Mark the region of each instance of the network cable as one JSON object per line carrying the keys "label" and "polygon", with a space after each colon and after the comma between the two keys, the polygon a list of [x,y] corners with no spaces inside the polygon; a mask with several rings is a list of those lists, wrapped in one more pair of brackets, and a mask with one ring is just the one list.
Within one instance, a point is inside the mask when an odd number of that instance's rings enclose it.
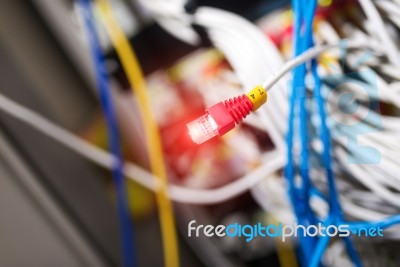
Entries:
{"label": "network cable", "polygon": [[350,49],[367,47],[370,45],[353,42],[347,42],[347,40],[343,40],[337,44],[331,45],[314,46],[292,60],[284,64],[280,70],[272,75],[261,85],[256,86],[248,93],[216,104],[206,110],[206,114],[187,124],[188,130],[194,142],[200,144],[216,136],[221,136],[231,130],[243,120],[246,116],[260,108],[267,100],[268,91],[287,73],[297,66],[317,56],[325,51],[335,48],[343,47]]}
{"label": "network cable", "polygon": [[248,93],[218,103],[207,109],[206,114],[187,124],[188,131],[192,139],[195,143],[200,144],[216,136],[221,136],[231,130],[244,119],[248,115],[262,106],[267,100],[267,93],[264,87],[260,86],[257,86]]}
{"label": "network cable", "polygon": [[[101,149],[71,132],[57,125],[35,112],[15,102],[4,95],[0,94],[0,110],[7,114],[37,130],[45,135],[98,165],[104,168],[113,169],[115,160],[115,156]],[[192,189],[172,184],[168,186],[169,190],[168,195],[171,200],[184,203],[201,204],[211,204],[225,201],[244,192],[259,182],[267,176],[272,174],[283,167],[285,159],[278,153],[266,159],[265,165],[255,169],[246,175],[231,183],[215,189]],[[343,199],[347,205],[343,207],[352,214],[372,215],[365,218],[368,222],[355,223],[364,227],[370,225],[375,226],[382,222],[382,227],[390,227],[400,222],[399,216],[393,216],[380,212],[367,210]],[[135,164],[129,162],[125,162],[123,171],[125,175],[146,188],[157,193],[159,189],[160,178],[156,176]],[[325,46],[317,46],[308,50],[300,56],[288,61],[285,66],[265,83],[270,89],[273,85],[272,80],[275,80],[291,66],[295,66],[300,63],[308,60],[324,51],[340,46],[354,48],[362,48],[363,44],[341,42],[340,44]],[[351,225],[353,222],[345,222]]]}
{"label": "network cable", "polygon": [[[327,222],[331,221],[337,225],[342,223],[346,223],[343,218],[343,217],[340,205],[338,201],[338,196],[336,191],[333,173],[331,168],[326,168],[327,164],[330,164],[330,154],[326,152],[330,146],[328,141],[329,133],[327,130],[326,125],[322,125],[322,133],[321,138],[323,141],[324,146],[323,157],[323,162],[328,174],[329,200],[328,202],[331,210],[327,220]],[[320,263],[320,260],[325,250],[329,243],[329,237],[322,237],[317,244],[310,262],[309,266],[317,267]],[[312,68],[312,72],[314,77],[317,90],[317,102],[319,109],[321,123],[325,123],[325,116],[323,110],[321,94],[320,87],[320,83],[316,74],[316,66],[315,61],[311,63]],[[361,266],[361,262],[355,250],[349,237],[345,237],[344,241],[348,250],[349,255],[355,266]],[[399,218],[395,216],[380,222],[384,226],[394,225]],[[364,223],[359,225],[380,225],[379,223],[375,224]]]}
{"label": "network cable", "polygon": [[[292,88],[290,96],[288,128],[286,139],[288,161],[285,170],[285,176],[288,181],[289,187],[288,191],[296,217],[300,224],[305,225],[315,224],[315,217],[311,211],[310,202],[310,189],[311,183],[309,173],[309,158],[307,114],[306,104],[307,96],[305,81],[306,69],[305,64],[302,64],[293,69],[293,75]],[[310,13],[311,16],[304,16],[309,13],[302,1],[292,1],[294,17],[294,31],[293,35],[294,41],[294,55],[296,56],[302,53],[308,48],[309,44],[307,41],[312,32],[310,29],[312,27],[313,13]],[[300,236],[300,259],[303,265],[309,265],[311,254],[315,247],[315,238],[305,237]],[[295,125],[298,121],[299,125],[300,146],[299,167],[299,172],[301,179],[300,186],[296,186],[295,180],[295,164],[293,152]],[[311,11],[316,4],[312,2],[306,7]]]}
{"label": "network cable", "polygon": [[366,14],[371,26],[366,29],[371,29],[371,32],[376,35],[379,39],[380,43],[385,47],[384,51],[387,55],[388,60],[395,66],[398,68],[400,67],[400,54],[393,39],[391,38],[386,26],[374,4],[371,0],[359,0],[360,5]]}
{"label": "network cable", "polygon": [[[331,147],[329,130],[326,125],[326,120],[325,109],[321,93],[321,83],[316,68],[317,65],[315,60],[311,60],[311,72],[313,76],[315,89],[314,94],[318,108],[320,127],[320,136],[323,145],[322,158],[323,165],[327,174],[330,212],[326,221],[336,223],[342,220],[342,213],[338,199],[331,163]],[[305,146],[308,144],[307,129],[307,120],[305,103],[306,95],[304,82],[306,73],[305,66],[294,70],[293,95],[295,90],[304,89],[300,94],[300,119],[301,145],[300,172],[305,186],[304,191],[310,192],[309,184],[310,180],[307,174],[308,170],[308,165],[306,161],[308,161],[308,147]],[[297,17],[295,25],[295,37],[296,51],[301,51],[313,46],[312,28],[312,24],[316,6],[316,1],[312,1],[308,6],[304,1],[296,0],[293,3],[295,16]],[[306,258],[306,265],[316,266],[319,264],[320,254],[322,255],[329,242],[329,238],[323,238],[314,245],[315,249],[308,244],[302,242],[302,245],[306,251],[309,256],[311,249],[313,257]],[[345,243],[353,262],[358,266],[362,265],[349,238],[345,238]],[[305,204],[309,202],[308,193],[302,200]],[[303,37],[300,36],[300,28],[304,22]],[[293,132],[289,132],[289,137],[293,139]],[[293,204],[297,206],[299,202],[297,199]],[[300,8],[307,8],[305,11]],[[293,119],[289,121],[293,124]],[[289,126],[289,130],[294,127]]]}
{"label": "network cable", "polygon": [[137,98],[141,116],[146,136],[147,145],[149,152],[151,169],[155,176],[159,177],[159,187],[156,193],[156,200],[158,208],[162,239],[164,258],[164,267],[179,267],[179,257],[178,244],[172,205],[168,197],[168,190],[167,186],[168,182],[167,171],[165,167],[161,142],[157,126],[150,108],[150,98],[145,87],[145,81],[136,56],[125,34],[114,17],[110,4],[105,0],[98,0],[96,3],[98,7],[100,16],[108,34],[120,60],[134,94]]}
{"label": "network cable", "polygon": [[[395,174],[398,169],[396,165],[396,153],[393,153],[393,148],[398,146],[395,131],[399,131],[394,119],[389,128],[384,124],[385,129],[382,133],[370,137],[360,136],[360,140],[366,141],[367,145],[376,145],[384,153],[383,157],[388,160],[379,165],[380,169],[375,166],[348,166],[347,170],[350,175],[355,177],[362,185],[366,185],[367,190],[363,190],[352,189],[351,194],[347,196],[343,189],[347,186],[352,186],[342,176],[337,177],[336,181],[338,185],[337,191],[329,185],[330,181],[334,181],[333,173],[326,175],[329,187],[326,190],[326,195],[312,183],[309,187],[309,192],[313,197],[317,196],[321,205],[317,207],[313,206],[313,212],[326,215],[325,212],[327,206],[329,215],[326,218],[318,217],[319,221],[326,223],[337,220],[335,223],[343,223],[341,208],[338,202],[339,209],[335,207],[335,202],[338,201],[339,195],[335,192],[340,190],[342,199],[343,209],[347,214],[354,215],[353,217],[363,220],[370,221],[370,218],[380,218],[388,216],[390,209],[380,210],[377,208],[372,208],[372,202],[375,206],[388,200],[395,207],[400,195],[392,191],[400,189],[400,183],[398,178]],[[214,203],[228,199],[233,196],[241,193],[255,185],[262,179],[261,176],[267,176],[279,169],[284,165],[284,160],[281,156],[282,150],[277,149],[273,152],[281,152],[273,155],[280,156],[278,160],[273,164],[264,163],[238,180],[238,183],[233,182],[216,189],[208,190],[194,190],[174,185],[168,185],[168,197],[172,200],[190,203]],[[251,112],[255,111],[254,105],[248,95],[237,96],[235,103],[235,98],[220,103],[206,110],[206,114],[195,123],[188,129],[194,129],[192,135],[194,141],[198,143],[205,141],[214,136],[220,136],[227,132],[234,127]],[[35,125],[21,116],[21,112],[18,118],[26,122],[32,126],[87,157],[108,168],[113,168],[115,160],[114,156],[99,149],[70,133],[51,124]],[[164,188],[164,184],[157,175],[148,172],[128,162],[126,162],[123,171],[131,178],[136,181],[157,192],[160,188]],[[368,156],[357,151],[351,147],[347,147],[345,143],[341,140],[335,140],[338,145],[331,153],[338,157],[334,159],[341,165],[345,164],[345,157],[360,159]],[[385,85],[379,84],[379,95],[374,100],[381,100],[398,105],[398,82],[396,90],[395,83]],[[319,239],[316,245],[310,261],[312,266],[316,266],[320,264],[320,260],[329,244],[329,239]],[[329,135],[323,134],[323,125],[317,120],[316,126],[320,128],[319,137],[325,147],[322,151],[322,162],[325,169],[329,169],[325,154],[329,156],[326,147],[330,147],[330,140]],[[311,78],[313,78],[316,85],[314,91],[314,95],[318,96],[317,90],[321,90],[321,81],[317,81],[316,67],[317,65],[314,59],[310,61]],[[317,108],[314,113],[310,111],[310,115],[323,121],[323,116],[320,107],[323,100],[316,98],[315,105]],[[275,129],[269,129],[263,125],[260,129],[267,130],[269,135],[277,129],[278,135],[282,133],[282,123],[276,125],[271,122],[268,126]],[[226,34],[223,38],[218,31],[212,31],[212,38],[225,39],[225,44],[229,45],[230,41],[235,38]],[[268,92],[269,102],[268,108],[274,105],[279,106],[287,103],[278,103],[276,95]],[[303,23],[311,18],[310,14],[313,14],[312,9],[302,8],[305,13],[303,16]],[[349,130],[337,123],[332,123],[328,117],[327,122],[332,124],[340,132],[345,133]],[[265,124],[261,118],[256,116],[252,116],[252,124]],[[361,125],[356,127],[380,127],[375,125],[376,119],[366,122],[372,125]],[[379,71],[391,78],[397,79],[396,74],[389,76],[390,71],[381,69]],[[211,131],[206,131],[207,134],[195,135],[203,130],[205,126],[212,126]],[[274,116],[277,121],[281,120],[283,113],[274,108],[277,111]],[[387,223],[382,222],[385,227],[391,226],[397,222],[395,218],[390,218],[393,222]],[[376,55],[381,56],[387,53],[382,53],[382,47],[374,51]],[[356,223],[361,227],[365,227],[373,224],[366,222]],[[320,177],[316,178],[317,182],[322,182],[325,176],[319,171]],[[10,103],[0,97],[0,105],[6,103],[10,109]],[[234,64],[232,64],[234,70],[241,77],[241,73],[237,71]],[[374,41],[373,38],[368,37],[366,43]],[[335,96],[339,93],[332,90],[330,93]],[[247,57],[247,62],[251,62],[254,58]],[[241,58],[246,58],[247,53],[242,53]],[[13,115],[16,115],[15,111],[6,111]],[[237,48],[241,46],[238,41],[235,45]],[[366,106],[361,106],[357,113],[362,110]],[[383,118],[384,123],[392,120]],[[33,114],[28,110],[27,114],[31,116]],[[369,179],[363,179],[367,176],[373,176]],[[358,201],[363,201],[363,204],[356,204]],[[266,93],[271,88],[264,88]],[[307,140],[303,134],[302,141]],[[227,120],[218,121],[221,117]],[[371,204],[371,208],[367,208],[367,204]],[[390,14],[393,11],[383,11]],[[304,34],[304,36],[313,36],[310,34]],[[349,57],[346,56],[345,60],[349,61]],[[389,58],[389,62],[396,57]],[[272,138],[275,146],[277,142]],[[346,246],[350,239],[346,239]],[[260,54],[259,51],[251,54]],[[73,141],[70,145],[67,140]],[[266,199],[265,194],[260,196]],[[216,121],[213,117],[217,117],[218,123]],[[192,23],[192,17],[188,21]],[[60,133],[59,137],[54,133]],[[246,85],[241,78],[242,84]],[[231,49],[233,53],[236,48]],[[230,106],[226,103],[232,102]],[[51,133],[49,129],[55,130]],[[81,143],[82,147],[76,145]],[[305,114],[303,109],[302,117]],[[312,39],[307,41],[312,43]],[[299,107],[297,112],[301,112]],[[386,63],[388,67],[392,66]],[[36,118],[34,113],[32,117]],[[290,211],[287,205],[288,213]],[[270,50],[268,53],[273,54]],[[267,111],[262,114],[266,115]],[[206,135],[211,132],[210,136]],[[380,3],[376,5],[380,7]],[[347,46],[343,43],[343,47]],[[369,67],[373,67],[372,63]],[[295,128],[297,134],[298,129]],[[303,3],[299,0],[298,3]]]}
{"label": "network cable", "polygon": [[[71,132],[57,125],[35,112],[0,94],[0,110],[27,124],[87,159],[100,166],[107,169],[112,169],[115,161],[114,156],[101,149]],[[239,179],[232,182],[221,187],[213,189],[193,189],[171,184],[169,188],[168,196],[173,200],[178,202],[194,204],[210,204],[223,202],[240,194],[246,191],[259,182],[268,175],[273,173],[282,168],[285,160],[283,156],[279,152],[270,154],[270,155],[263,164]],[[263,85],[267,91],[273,87],[276,82],[294,67],[324,52],[332,49],[341,47],[351,49],[361,49],[366,47],[366,43],[348,42],[342,41],[336,44],[324,45],[312,47],[301,55],[289,61],[277,72],[270,77]],[[146,188],[155,192],[159,190],[162,179],[139,166],[130,162],[124,162],[124,175]]]}
{"label": "network cable", "polygon": [[81,12],[87,31],[87,35],[89,40],[94,68],[95,70],[100,100],[106,120],[107,126],[110,149],[113,151],[114,159],[112,170],[116,191],[118,212],[120,227],[120,237],[122,241],[122,246],[123,266],[128,267],[134,267],[136,264],[133,237],[133,226],[130,215],[124,175],[123,172],[123,162],[118,129],[115,112],[114,110],[108,78],[105,69],[104,57],[102,53],[99,41],[94,24],[90,1],[88,0],[79,0]]}
{"label": "network cable", "polygon": [[[71,132],[57,125],[35,112],[13,101],[0,93],[0,109],[4,112],[28,125],[87,159],[104,168],[112,170],[115,161],[114,156]],[[172,200],[183,203],[204,205],[220,203],[228,200],[245,192],[261,180],[266,176],[280,170],[284,163],[284,157],[274,152],[270,157],[266,158],[264,163],[241,178],[216,189],[194,189],[172,184],[168,186],[168,197]],[[124,166],[123,171],[125,176],[144,187],[156,193],[160,190],[161,179],[138,165],[131,162],[124,162]]]}
{"label": "network cable", "polygon": [[[254,109],[249,100],[249,94],[241,96],[219,103],[206,110],[206,114],[187,125],[190,135],[195,143],[200,144],[215,136],[221,136],[233,128]],[[287,175],[290,177],[291,191],[290,195],[298,217],[302,223],[306,224],[311,223],[315,220],[310,207],[307,208],[309,201],[307,196],[309,191],[310,178],[307,173],[308,169],[307,124],[306,125],[307,116],[305,105],[305,93],[304,89],[303,92],[293,92],[291,98],[291,106],[294,107],[296,101],[300,100],[300,123],[302,146],[300,169],[301,175],[303,179],[303,184],[301,189],[295,189],[293,180],[294,174],[293,166],[287,170]],[[332,168],[330,165],[330,152],[329,133],[326,128],[325,121],[324,109],[320,95],[320,92],[316,92],[319,108],[320,120],[323,125],[321,136],[324,145],[323,156],[323,162],[328,174],[328,182],[330,185],[330,194],[332,209],[335,212],[333,216],[340,215],[341,211],[336,198],[336,191],[332,174]],[[304,31],[309,34],[303,37],[302,43],[298,39],[297,54],[298,55],[305,51],[308,46],[313,46],[311,34],[312,20],[316,2],[314,0],[314,7],[309,8],[306,13],[307,17],[298,17],[298,34],[300,31],[300,26],[303,21],[308,23],[306,31]],[[304,88],[305,66],[304,65],[294,71],[294,86],[299,89]],[[306,237],[302,246],[306,263],[310,261],[311,253],[314,241]],[[293,140],[294,109],[292,109],[289,118],[289,129],[288,140]],[[354,250],[349,240],[345,240],[349,250],[349,254],[357,261]],[[291,151],[292,141],[288,141],[289,160],[288,167],[293,165]],[[312,72],[318,87],[319,85],[316,70],[315,60],[312,64]],[[295,196],[299,194],[306,194],[301,196],[303,208]],[[295,2],[296,8],[305,7],[300,2]],[[300,10],[297,14],[304,14]],[[305,214],[303,211],[305,207]]]}

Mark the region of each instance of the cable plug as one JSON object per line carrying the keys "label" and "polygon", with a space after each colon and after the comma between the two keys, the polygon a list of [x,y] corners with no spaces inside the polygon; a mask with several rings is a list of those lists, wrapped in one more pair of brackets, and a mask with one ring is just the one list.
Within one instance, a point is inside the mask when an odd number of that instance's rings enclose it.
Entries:
{"label": "cable plug", "polygon": [[187,124],[188,131],[194,143],[201,144],[216,136],[221,136],[231,130],[252,112],[256,110],[267,101],[267,91],[261,86],[257,86],[248,93],[218,103],[207,109],[204,115]]}

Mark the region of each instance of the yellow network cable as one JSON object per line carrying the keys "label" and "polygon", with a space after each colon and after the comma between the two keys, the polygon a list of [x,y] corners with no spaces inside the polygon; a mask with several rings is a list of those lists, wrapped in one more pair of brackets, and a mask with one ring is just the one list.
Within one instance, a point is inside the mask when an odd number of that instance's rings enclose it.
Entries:
{"label": "yellow network cable", "polygon": [[[287,241],[284,245],[283,242],[277,237],[274,238],[277,250],[277,254],[280,266],[283,267],[297,267],[298,265],[293,247],[290,240],[288,243]],[[272,214],[269,214],[268,219],[269,223],[278,226],[278,222]]]}
{"label": "yellow network cable", "polygon": [[162,238],[164,258],[164,263],[165,267],[179,267],[179,255],[175,225],[172,205],[167,195],[167,176],[163,156],[160,138],[157,126],[150,108],[150,100],[146,90],[145,81],[142,72],[135,54],[129,43],[128,39],[118,24],[112,12],[110,4],[105,0],[97,0],[96,4],[99,9],[99,13],[102,20],[118,55],[133,91],[136,96],[145,130],[147,145],[149,149],[149,154],[152,171],[155,176],[161,178],[159,182],[159,187],[156,193],[156,200],[158,207]]}

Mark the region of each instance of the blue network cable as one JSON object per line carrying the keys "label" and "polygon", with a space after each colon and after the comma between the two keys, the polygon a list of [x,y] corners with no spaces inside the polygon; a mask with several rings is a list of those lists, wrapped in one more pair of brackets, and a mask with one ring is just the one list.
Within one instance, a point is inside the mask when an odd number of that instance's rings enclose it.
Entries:
{"label": "blue network cable", "polygon": [[[320,119],[320,138],[323,144],[322,161],[327,174],[329,197],[328,201],[330,206],[330,213],[326,222],[333,222],[334,224],[338,224],[338,222],[343,220],[343,214],[339,202],[332,168],[331,147],[331,139],[329,131],[326,124],[326,116],[323,99],[321,93],[321,82],[317,70],[317,63],[315,59],[311,61],[311,70],[314,81],[314,96],[316,100],[318,108],[318,112]],[[312,24],[316,8],[317,1],[312,1],[308,3],[308,8],[305,13],[305,25],[304,34],[303,51],[308,48],[314,46],[312,31]],[[329,243],[329,239],[325,239],[319,241],[315,248],[310,264],[312,266],[317,266],[322,255],[325,249]],[[345,238],[345,243],[349,254],[356,266],[362,266],[349,236]],[[302,1],[302,6],[306,5],[305,1]]]}
{"label": "blue network cable", "polygon": [[[297,219],[301,225],[306,225],[314,224],[316,220],[309,203],[311,188],[311,183],[309,175],[309,159],[308,136],[308,124],[306,104],[307,93],[305,83],[306,65],[302,64],[293,70],[293,81],[290,99],[289,120],[288,131],[286,139],[287,145],[287,155],[288,161],[285,170],[285,175],[289,183],[289,194]],[[306,42],[307,38],[306,34],[313,34],[308,28],[312,28],[312,21],[307,20],[304,16],[306,5],[301,1],[293,0],[294,20],[294,36],[295,56],[300,54],[308,48]],[[293,156],[293,148],[295,125],[298,121],[301,144],[301,148],[299,164],[299,171],[301,179],[301,184],[296,187],[294,179],[296,173],[295,168],[295,164]],[[300,236],[300,240],[301,258],[305,265],[309,265],[308,264],[316,243],[316,239],[314,238]]]}
{"label": "blue network cable", "polygon": [[349,223],[351,231],[353,229],[368,228],[367,229],[371,228],[375,228],[379,227],[383,229],[384,229],[397,224],[400,224],[400,214],[398,215],[390,216],[390,217],[374,222],[347,222]]}
{"label": "blue network cable", "polygon": [[[327,173],[328,187],[329,197],[328,201],[330,208],[330,212],[329,216],[334,218],[334,224],[340,224],[343,220],[343,214],[338,198],[338,193],[336,189],[332,167],[331,148],[331,141],[329,130],[326,124],[326,112],[325,114],[323,99],[321,95],[321,82],[319,77],[317,73],[317,65],[315,59],[312,62],[312,71],[314,79],[315,85],[315,95],[318,107],[320,117],[321,129],[321,138],[323,145],[322,159],[324,167]],[[362,266],[361,262],[355,249],[353,245],[350,237],[344,237],[344,241],[349,255],[353,262],[357,266]]]}
{"label": "blue network cable", "polygon": [[[288,181],[289,187],[289,196],[297,219],[300,224],[310,224],[316,222],[320,222],[326,225],[333,224],[335,225],[346,224],[350,225],[350,229],[355,229],[377,227],[384,229],[393,225],[400,223],[400,215],[396,215],[376,222],[345,222],[335,183],[335,179],[332,167],[331,140],[329,129],[326,122],[327,119],[321,89],[322,85],[317,70],[317,62],[314,58],[310,63],[309,67],[314,81],[314,98],[317,106],[320,123],[320,129],[319,136],[323,145],[323,149],[321,157],[324,169],[326,170],[328,189],[328,196],[326,197],[311,183],[309,175],[308,130],[307,125],[308,117],[307,110],[305,78],[307,73],[307,69],[305,64],[299,66],[293,70],[293,81],[290,99],[288,132],[286,137],[287,149],[287,164],[285,168],[285,176]],[[295,57],[314,45],[312,30],[312,24],[316,8],[316,0],[311,1],[299,0],[293,0],[294,21],[294,35]],[[321,258],[329,244],[330,238],[326,236],[316,239],[303,238],[300,235],[300,248],[301,250],[300,259],[303,265],[315,267],[319,266]],[[309,205],[309,201],[310,195],[318,196],[326,200],[329,204],[330,209],[328,217],[321,221],[316,218]],[[301,184],[297,186],[295,182],[296,168],[296,163],[294,159],[293,152],[294,136],[297,131],[299,132],[301,144],[301,150],[298,171],[301,177]],[[349,255],[352,261],[355,266],[363,266],[353,245],[350,237],[344,237],[344,241]],[[356,155],[362,157],[367,155]],[[295,127],[297,125],[299,129]]]}
{"label": "blue network cable", "polygon": [[319,239],[316,247],[314,251],[308,267],[316,267],[320,266],[320,260],[325,251],[328,246],[331,239],[327,234]]}
{"label": "blue network cable", "polygon": [[[307,71],[305,63],[293,70],[293,83],[291,99],[288,138],[287,136],[288,150],[288,164],[286,170],[286,174],[290,185],[294,188],[294,168],[292,151],[294,130],[294,120],[296,105],[296,100],[298,101],[297,105],[299,116],[301,146],[300,163],[300,174],[302,181],[299,192],[293,189],[289,191],[298,221],[303,224],[308,224],[315,223],[316,219],[309,205],[309,199],[310,195],[313,191],[309,175],[309,162],[308,143],[309,141],[307,125],[308,120],[306,103],[307,93],[305,83],[305,79]],[[328,129],[325,122],[326,117],[322,97],[320,93],[320,80],[316,68],[316,61],[311,61],[311,67],[316,89],[315,93],[321,122],[321,138],[324,145],[324,149],[322,157],[323,164],[327,172],[329,191],[329,201],[332,212],[328,218],[328,221],[337,221],[337,219],[342,218],[341,211],[337,198],[337,194],[331,164],[330,145],[330,137]],[[306,2],[302,0],[293,0],[293,6],[295,21],[294,33],[295,43],[295,55],[298,55],[314,45],[312,34],[312,25],[316,7],[316,1]],[[300,240],[301,247],[303,254],[303,261],[307,265],[316,261],[315,253],[322,255],[329,241],[325,239],[316,243],[316,239],[305,238]],[[353,255],[356,251],[352,248],[351,241],[345,243],[349,245],[349,254]],[[300,194],[300,198],[295,194]]]}
{"label": "blue network cable", "polygon": [[[338,199],[338,195],[335,184],[334,180],[334,176],[332,168],[331,149],[331,141],[329,131],[326,124],[326,115],[325,113],[323,99],[321,95],[321,82],[316,69],[317,65],[315,59],[312,62],[312,71],[315,84],[315,95],[318,107],[319,116],[320,116],[321,138],[323,145],[322,159],[324,167],[327,173],[328,187],[329,196],[328,197],[328,201],[330,208],[330,212],[329,217],[334,217],[334,224],[340,224],[343,220],[343,213]],[[361,266],[361,262],[353,245],[350,237],[344,237],[345,244],[349,255],[353,262],[357,266]],[[316,252],[314,252],[313,259],[320,259],[323,253],[322,247],[326,247],[328,245],[322,242],[318,244],[316,248]],[[317,266],[312,264],[316,262],[312,262],[311,266]],[[318,253],[322,252],[322,254]]]}
{"label": "blue network cable", "polygon": [[[331,139],[329,131],[326,124],[326,116],[323,99],[321,93],[321,82],[317,70],[317,63],[315,59],[311,61],[311,70],[314,80],[314,88],[315,86],[314,95],[318,108],[318,112],[320,119],[320,138],[323,144],[322,161],[327,174],[329,198],[327,199],[330,206],[330,213],[325,223],[329,222],[337,224],[343,220],[343,214],[339,202],[332,168],[331,147]],[[305,25],[304,34],[303,51],[308,48],[314,46],[314,43],[312,33],[312,23],[316,7],[316,1],[310,1],[312,2],[307,4],[308,8],[305,13]],[[315,248],[310,262],[310,266],[317,266],[324,251],[329,243],[329,239],[325,238],[319,241]],[[345,237],[345,242],[349,255],[356,266],[361,266],[361,262],[353,245],[350,237]],[[305,6],[305,1],[303,1],[301,5]]]}
{"label": "blue network cable", "polygon": [[79,0],[80,11],[85,24],[90,45],[91,51],[99,94],[100,100],[107,126],[107,130],[110,148],[114,157],[114,163],[112,171],[114,183],[116,190],[117,202],[117,206],[120,228],[120,233],[122,246],[123,266],[128,267],[134,267],[136,264],[133,237],[133,225],[130,216],[125,181],[123,173],[123,162],[118,128],[117,126],[116,117],[113,105],[111,93],[103,55],[95,28],[91,5],[89,0]]}

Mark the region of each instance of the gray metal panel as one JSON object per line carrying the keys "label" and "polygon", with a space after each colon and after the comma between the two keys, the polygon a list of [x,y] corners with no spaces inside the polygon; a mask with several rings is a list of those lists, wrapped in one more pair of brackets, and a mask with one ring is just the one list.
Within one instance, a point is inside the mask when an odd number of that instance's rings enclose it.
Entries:
{"label": "gray metal panel", "polygon": [[[67,127],[77,129],[96,111],[95,98],[90,95],[77,74],[66,61],[62,60],[62,53],[29,8],[28,2],[7,0],[2,3],[2,8],[0,12],[0,89],[2,93],[23,104],[39,112],[57,123]],[[68,219],[84,241],[108,266],[120,266],[120,248],[116,210],[108,195],[105,187],[101,180],[102,174],[95,167],[65,148],[28,127],[0,113],[0,124],[5,128],[12,139],[14,148],[19,147],[18,152],[25,162],[32,168],[34,177],[51,197],[49,201],[53,202]],[[26,251],[22,249],[15,250],[11,242],[9,250],[17,252],[21,258],[32,254],[31,250]],[[24,236],[17,231],[13,233],[15,239],[21,240]],[[41,238],[35,240],[36,236],[31,236],[30,242],[41,244]],[[6,251],[7,242],[3,242],[0,250]],[[36,266],[36,262],[32,260],[28,266]],[[7,266],[0,257],[0,266]],[[36,258],[43,258],[44,254],[36,254]],[[55,234],[50,229],[47,235]],[[57,237],[42,237],[51,239]],[[50,248],[46,253],[52,253]],[[69,257],[67,252],[65,257]]]}
{"label": "gray metal panel", "polygon": [[30,169],[14,150],[0,132],[0,215],[0,265],[9,267],[18,266],[44,267],[51,266],[106,266],[102,260],[81,235],[69,218],[56,203],[52,197],[41,184]]}

